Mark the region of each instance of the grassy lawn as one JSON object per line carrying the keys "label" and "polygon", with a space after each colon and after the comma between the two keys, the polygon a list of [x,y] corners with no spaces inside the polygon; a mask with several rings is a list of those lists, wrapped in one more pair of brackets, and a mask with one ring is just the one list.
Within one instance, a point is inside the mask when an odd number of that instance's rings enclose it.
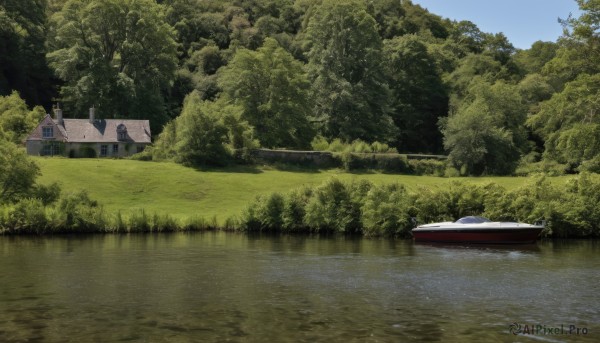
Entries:
{"label": "grassy lawn", "polygon": [[[307,171],[282,171],[266,167],[262,168],[234,167],[222,169],[197,170],[172,163],[147,162],[126,160],[46,158],[37,157],[35,160],[41,169],[40,183],[60,182],[63,192],[72,192],[85,189],[93,199],[98,200],[108,211],[115,212],[120,210],[125,213],[132,209],[143,208],[149,212],[167,213],[177,218],[184,218],[194,215],[200,215],[210,219],[215,215],[220,222],[232,215],[239,214],[248,203],[258,195],[274,192],[285,192],[303,185],[317,185],[332,177],[347,181],[365,179],[377,183],[400,183],[411,189],[417,189],[421,186],[430,187],[443,187],[455,179],[425,176],[396,175],[376,173],[349,173],[339,170]],[[484,177],[480,178],[460,178],[459,180],[477,183],[494,182],[508,189],[517,187],[526,182],[527,178],[509,177]]]}

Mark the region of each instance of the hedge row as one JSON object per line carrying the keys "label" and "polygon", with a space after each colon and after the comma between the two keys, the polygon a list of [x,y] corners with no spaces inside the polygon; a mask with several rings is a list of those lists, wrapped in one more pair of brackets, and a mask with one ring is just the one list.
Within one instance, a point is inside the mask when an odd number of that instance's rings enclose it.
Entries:
{"label": "hedge row", "polygon": [[0,207],[0,233],[6,234],[31,233],[35,234],[54,233],[107,233],[192,231],[216,229],[269,232],[327,232],[357,234],[368,236],[387,236],[410,237],[410,231],[413,227],[412,217],[423,223],[455,220],[466,215],[482,215],[496,221],[515,221],[531,223],[543,218],[548,222],[543,234],[550,237],[600,237],[600,180],[585,173],[571,179],[565,185],[555,185],[543,176],[533,178],[525,185],[517,189],[508,191],[497,184],[474,185],[469,183],[453,181],[442,189],[420,188],[413,192],[399,184],[376,185],[367,181],[347,183],[332,179],[317,187],[304,187],[284,194],[276,193],[257,197],[238,218],[231,218],[222,226],[217,225],[216,220],[208,221],[200,217],[192,217],[185,221],[178,221],[168,215],[148,214],[142,209],[134,211],[125,216],[120,213],[108,214],[84,192],[63,196],[54,204],[45,204],[43,200],[30,198]]}
{"label": "hedge row", "polygon": [[286,194],[274,193],[267,196],[260,196],[245,210],[236,227],[244,231],[293,232],[328,232],[361,234],[368,236],[390,236],[409,237],[413,225],[411,218],[423,223],[455,220],[466,215],[482,215],[498,221],[534,222],[543,218],[548,222],[544,235],[552,237],[600,237],[600,182],[592,180],[589,175],[583,174],[564,185],[553,185],[545,177],[537,177],[521,188],[509,191],[496,184],[476,185],[453,181],[444,189],[421,188],[417,191],[408,191],[403,185],[375,185],[369,182],[346,183],[333,179],[318,187],[298,189]]}
{"label": "hedge row", "polygon": [[391,173],[397,173],[419,175],[426,175],[445,176],[447,173],[447,165],[446,161],[437,159],[408,159],[407,155],[392,153],[365,153],[347,152],[305,151],[296,151],[257,149],[250,154],[255,163],[260,163],[290,165],[306,167],[329,168],[342,168],[347,171],[368,170],[374,170]]}
{"label": "hedge row", "polygon": [[26,198],[12,204],[6,204],[0,208],[0,234],[40,234],[63,233],[118,233],[151,232],[196,231],[208,230],[217,228],[216,220],[207,220],[202,217],[191,217],[185,221],[179,221],[166,214],[149,214],[143,209],[134,210],[125,215],[119,213],[108,213],[84,192],[63,196],[56,204],[46,205],[42,200],[35,198]]}

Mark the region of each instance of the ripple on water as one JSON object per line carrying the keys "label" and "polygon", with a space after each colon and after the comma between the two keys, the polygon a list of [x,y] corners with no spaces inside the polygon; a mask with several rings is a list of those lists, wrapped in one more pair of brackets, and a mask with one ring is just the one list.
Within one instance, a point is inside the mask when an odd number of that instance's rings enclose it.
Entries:
{"label": "ripple on water", "polygon": [[[2,288],[0,292],[0,342],[36,341],[53,342],[86,340],[99,341],[178,341],[177,337],[192,341],[481,341],[511,341],[507,326],[512,322],[589,326],[590,332],[600,332],[600,303],[595,273],[600,267],[595,245],[583,242],[563,243],[558,247],[542,242],[532,247],[474,247],[421,245],[403,241],[278,236],[273,238],[210,233],[204,234],[66,237],[49,238],[35,244],[27,244],[27,237],[17,241],[0,240],[0,246],[11,245],[0,261]],[[569,341],[593,342],[599,337],[569,337]],[[520,337],[523,341],[541,337]]]}

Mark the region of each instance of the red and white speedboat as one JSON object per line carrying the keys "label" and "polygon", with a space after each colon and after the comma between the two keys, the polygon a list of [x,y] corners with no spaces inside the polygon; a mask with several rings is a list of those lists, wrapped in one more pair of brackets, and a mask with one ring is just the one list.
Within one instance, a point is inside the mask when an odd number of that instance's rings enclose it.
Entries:
{"label": "red and white speedboat", "polygon": [[474,216],[468,216],[460,219],[455,222],[445,222],[420,225],[413,229],[412,232],[415,241],[426,242],[465,243],[481,243],[502,244],[525,243],[532,243],[536,241],[544,227],[544,223],[538,224],[529,224],[513,222],[493,222],[486,218]]}

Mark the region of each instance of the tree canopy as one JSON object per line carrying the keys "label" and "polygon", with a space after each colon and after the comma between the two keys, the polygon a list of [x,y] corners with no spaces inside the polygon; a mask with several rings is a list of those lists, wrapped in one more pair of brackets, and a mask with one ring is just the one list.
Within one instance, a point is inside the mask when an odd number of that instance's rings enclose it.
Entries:
{"label": "tree canopy", "polygon": [[26,103],[20,96],[18,92],[14,91],[8,96],[0,96],[0,133],[5,139],[17,144],[21,144],[28,134],[35,128],[45,115],[45,112],[43,108],[39,106],[30,111]]}
{"label": "tree canopy", "polygon": [[[536,42],[528,49],[516,49],[504,34],[484,32],[471,21],[445,19],[408,0],[7,0],[0,2],[0,97],[11,108],[0,112],[0,136],[18,144],[44,112],[36,104],[49,110],[53,101],[64,103],[65,117],[85,117],[88,107],[96,107],[100,118],[149,118],[156,139],[156,155],[175,159],[185,146],[214,151],[219,144],[231,158],[233,147],[261,146],[271,148],[306,149],[317,134],[327,141],[385,143],[403,153],[447,153],[453,166],[467,173],[509,174],[522,164],[551,163],[562,165],[570,172],[600,169],[600,152],[596,143],[600,61],[600,2],[596,0],[576,0],[582,13],[560,19],[565,33],[555,42]],[[213,159],[199,153],[182,159],[189,163],[210,163]],[[220,142],[210,149],[199,142]],[[15,91],[23,98],[24,104],[16,100]]]}
{"label": "tree canopy", "polygon": [[46,0],[2,0],[0,4],[0,96],[9,94],[16,90],[23,95],[29,105],[39,105],[49,103],[54,93],[54,88],[51,82],[51,73],[45,59],[46,25],[47,21],[46,14]]}
{"label": "tree canopy", "polygon": [[151,119],[152,127],[159,129],[168,118],[164,105],[164,95],[173,80],[177,61],[176,44],[172,27],[165,20],[165,7],[151,0],[71,0],[66,2],[61,11],[53,14],[52,21],[56,31],[50,43],[53,49],[48,55],[50,65],[64,84],[61,88],[62,99],[68,112],[78,116],[85,115],[87,108],[94,106],[98,108],[99,115],[109,118],[122,117]]}
{"label": "tree canopy", "polygon": [[314,136],[314,131],[309,120],[310,115],[309,98],[309,82],[300,62],[294,59],[292,55],[280,46],[275,39],[267,38],[263,46],[256,51],[245,49],[239,49],[227,67],[223,69],[219,79],[219,83],[227,100],[242,107],[242,119],[253,126],[257,137],[263,146],[271,148],[308,148]]}
{"label": "tree canopy", "polygon": [[309,21],[306,37],[309,48],[307,53],[309,77],[313,83],[314,95],[313,114],[322,126],[323,133],[328,137],[338,137],[348,141],[359,139],[371,142],[377,140],[389,141],[393,136],[395,128],[389,115],[389,89],[384,78],[383,69],[382,40],[378,33],[376,22],[368,12],[363,2],[355,0],[336,1],[332,0],[325,0],[315,11]]}

